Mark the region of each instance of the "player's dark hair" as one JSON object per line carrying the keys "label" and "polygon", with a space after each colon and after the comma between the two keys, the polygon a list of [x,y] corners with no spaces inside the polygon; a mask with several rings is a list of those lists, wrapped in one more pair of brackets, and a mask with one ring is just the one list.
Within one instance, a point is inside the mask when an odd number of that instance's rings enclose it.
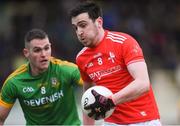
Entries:
{"label": "player's dark hair", "polygon": [[40,29],[33,29],[29,31],[28,31],[25,36],[24,41],[25,39],[25,43],[29,43],[31,40],[36,39],[44,39],[48,37],[47,33],[44,31]]}
{"label": "player's dark hair", "polygon": [[71,19],[72,18],[75,17],[82,13],[86,13],[87,12],[89,16],[89,18],[91,18],[94,22],[98,17],[102,17],[102,11],[99,5],[91,1],[84,1],[80,3],[71,10],[70,11],[69,15]]}

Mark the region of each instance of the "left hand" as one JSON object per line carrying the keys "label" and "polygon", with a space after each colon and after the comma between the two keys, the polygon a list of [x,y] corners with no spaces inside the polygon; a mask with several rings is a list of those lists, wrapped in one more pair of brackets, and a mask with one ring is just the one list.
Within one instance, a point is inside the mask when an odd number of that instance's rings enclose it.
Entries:
{"label": "left hand", "polygon": [[90,117],[94,116],[95,118],[95,120],[97,120],[101,118],[104,118],[107,111],[111,110],[110,109],[115,107],[115,104],[113,102],[111,98],[106,98],[108,97],[103,96],[97,92],[93,89],[91,92],[94,96],[95,97],[95,101],[94,103],[89,105],[83,108],[87,110],[89,110],[90,108],[91,112],[87,115]]}

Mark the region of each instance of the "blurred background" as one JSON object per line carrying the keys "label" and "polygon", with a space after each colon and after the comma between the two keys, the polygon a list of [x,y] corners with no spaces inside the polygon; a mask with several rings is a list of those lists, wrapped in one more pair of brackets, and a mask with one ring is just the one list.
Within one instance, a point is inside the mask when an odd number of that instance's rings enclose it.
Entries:
{"label": "blurred background", "polygon": [[[125,32],[133,36],[139,43],[143,49],[145,58],[148,66],[150,77],[154,90],[155,95],[158,105],[163,125],[176,125],[180,124],[180,57],[180,0],[174,0],[115,0],[111,1],[105,0],[95,0],[101,5],[103,9],[104,27],[109,30]],[[68,16],[69,9],[79,1],[77,0],[27,0],[0,0],[0,72],[0,87],[1,87],[6,77],[18,66],[25,61],[22,52],[24,45],[24,36],[27,31],[33,28],[41,28],[47,32],[52,43],[53,55],[55,57],[74,62],[76,55],[80,50],[82,46],[78,41],[71,26],[71,22]],[[6,124],[20,124],[24,125],[25,123],[23,115],[17,103],[12,110],[10,115],[6,121]],[[80,97],[81,96],[77,96],[79,101]]]}

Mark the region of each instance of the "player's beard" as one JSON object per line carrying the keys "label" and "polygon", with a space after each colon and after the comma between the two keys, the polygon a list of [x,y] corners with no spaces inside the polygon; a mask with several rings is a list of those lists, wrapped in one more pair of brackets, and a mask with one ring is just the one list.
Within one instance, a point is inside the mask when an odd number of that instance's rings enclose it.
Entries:
{"label": "player's beard", "polygon": [[79,36],[79,39],[82,44],[86,47],[92,47],[96,46],[96,42],[97,44],[99,40],[98,41],[99,31],[98,29],[95,24],[90,30],[90,32],[89,30],[86,34],[86,32],[81,36]]}

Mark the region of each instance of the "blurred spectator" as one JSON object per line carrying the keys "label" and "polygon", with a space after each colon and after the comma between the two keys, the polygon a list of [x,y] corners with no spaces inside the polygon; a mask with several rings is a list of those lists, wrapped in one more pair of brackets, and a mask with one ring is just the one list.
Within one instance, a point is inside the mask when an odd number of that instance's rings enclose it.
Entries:
{"label": "blurred spectator", "polygon": [[[145,56],[147,63],[154,67],[165,68],[175,70],[179,61],[178,57],[180,45],[179,43],[180,39],[179,35],[180,33],[180,2],[176,0],[174,1],[169,0],[165,1],[160,0],[136,1],[131,0],[123,1],[122,0],[109,2],[105,0],[106,1],[98,1],[103,7],[104,26],[107,26],[115,30],[127,32],[133,36],[137,39],[144,50]],[[57,57],[72,61],[73,63],[77,52],[81,49],[81,44],[78,43],[72,47],[71,45],[77,43],[74,40],[75,34],[72,34],[68,17],[67,10],[71,8],[78,0],[68,0],[63,2],[58,0],[48,1],[44,1],[40,0],[36,1],[0,1],[0,46],[1,47],[0,54],[1,61],[0,64],[1,70],[0,77],[1,85],[4,78],[7,74],[9,70],[13,69],[11,62],[11,58],[17,55],[21,55],[20,51],[23,47],[23,40],[24,32],[32,28],[42,28],[49,32],[48,34],[52,35],[51,41],[56,43],[57,47],[53,47],[55,51],[53,52]]]}

